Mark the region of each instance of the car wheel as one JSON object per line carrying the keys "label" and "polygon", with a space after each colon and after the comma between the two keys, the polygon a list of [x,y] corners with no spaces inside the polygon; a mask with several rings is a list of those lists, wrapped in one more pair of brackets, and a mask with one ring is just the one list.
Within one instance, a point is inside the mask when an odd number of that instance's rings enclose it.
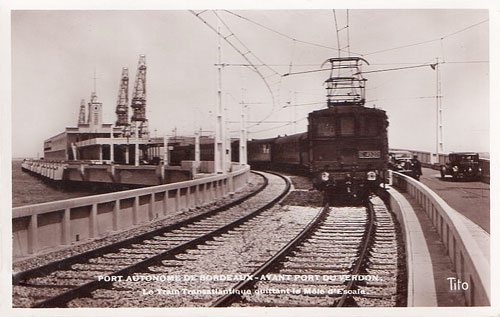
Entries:
{"label": "car wheel", "polygon": [[443,168],[445,167],[441,168],[440,172],[441,176],[441,179],[444,179],[445,177],[445,168]]}

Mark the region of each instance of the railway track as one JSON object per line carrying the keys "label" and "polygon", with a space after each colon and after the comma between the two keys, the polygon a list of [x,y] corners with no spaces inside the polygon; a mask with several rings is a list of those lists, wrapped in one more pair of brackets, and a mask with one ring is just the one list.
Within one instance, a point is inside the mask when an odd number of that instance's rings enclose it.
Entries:
{"label": "railway track", "polygon": [[227,205],[169,226],[129,239],[103,247],[13,275],[13,307],[65,307],[69,301],[82,297],[92,296],[92,292],[98,289],[113,288],[113,283],[119,277],[126,277],[139,272],[149,272],[149,268],[165,261],[223,235],[257,216],[277,202],[289,191],[290,185],[288,181],[280,176],[266,174],[266,178],[272,179],[257,192],[242,198]]}
{"label": "railway track", "polygon": [[384,204],[378,197],[374,197],[366,207],[333,207],[325,206],[304,230],[276,254],[251,274],[254,277],[236,284],[229,293],[213,302],[212,306],[220,307],[229,306],[291,306],[295,307],[306,306],[395,306],[397,291],[397,245],[395,227],[391,217]]}

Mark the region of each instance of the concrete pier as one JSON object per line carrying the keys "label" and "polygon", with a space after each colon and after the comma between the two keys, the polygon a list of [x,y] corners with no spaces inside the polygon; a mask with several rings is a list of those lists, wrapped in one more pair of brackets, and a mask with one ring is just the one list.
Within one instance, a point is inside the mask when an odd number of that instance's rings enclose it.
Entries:
{"label": "concrete pier", "polygon": [[22,163],[22,169],[44,178],[54,181],[88,182],[107,183],[130,185],[141,185],[146,186],[163,184],[191,180],[194,176],[192,168],[183,168],[179,166],[151,165],[142,165],[138,166],[111,164],[106,164],[79,163],[68,163],[52,162],[32,160],[27,160]]}
{"label": "concrete pier", "polygon": [[13,208],[12,224],[13,242],[13,257],[19,257],[53,249],[76,242],[104,236],[111,232],[127,228],[159,218],[165,217],[168,213],[199,207],[226,196],[233,190],[240,190],[246,186],[249,172],[249,166],[239,166],[233,166],[234,171],[223,175],[216,175],[188,181],[92,196]]}

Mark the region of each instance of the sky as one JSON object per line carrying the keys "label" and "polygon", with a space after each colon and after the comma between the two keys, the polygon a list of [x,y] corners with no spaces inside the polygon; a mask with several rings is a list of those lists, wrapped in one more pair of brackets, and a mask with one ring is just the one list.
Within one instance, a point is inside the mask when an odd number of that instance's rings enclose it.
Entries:
{"label": "sky", "polygon": [[[238,137],[242,102],[248,104],[249,138],[261,138],[307,131],[307,113],[326,107],[324,82],[329,72],[307,72],[318,69],[326,59],[338,56],[337,43],[342,47],[350,46],[340,54],[364,57],[370,64],[363,67],[367,81],[366,106],[384,109],[389,117],[389,147],[428,151],[434,151],[436,142],[436,98],[438,81],[441,86],[445,151],[467,151],[489,152],[490,79],[488,11],[479,9],[364,9],[312,10],[231,10],[205,11],[198,16],[215,28],[219,25],[221,31],[252,63],[257,64],[257,71],[246,66],[249,62],[225,41],[221,40],[223,106],[227,109],[229,129],[233,137]],[[35,157],[43,154],[43,141],[63,131],[64,127],[76,126],[81,98],[88,102],[95,83],[98,98],[103,104],[104,123],[116,121],[115,110],[122,66],[129,68],[131,94],[140,53],[146,55],[147,71],[147,113],[151,135],[181,135],[193,135],[195,130],[202,129],[204,135],[213,135],[217,100],[217,34],[188,10],[123,11],[89,10],[29,10],[11,12],[12,126],[12,157]],[[439,61],[439,82],[434,69],[427,65]],[[335,20],[339,29],[345,26],[350,26],[337,34]]]}

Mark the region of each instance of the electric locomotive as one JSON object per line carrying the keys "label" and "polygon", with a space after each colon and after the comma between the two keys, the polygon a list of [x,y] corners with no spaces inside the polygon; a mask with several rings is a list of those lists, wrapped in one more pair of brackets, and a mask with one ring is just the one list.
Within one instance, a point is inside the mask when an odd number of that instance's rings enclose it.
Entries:
{"label": "electric locomotive", "polygon": [[314,187],[325,191],[327,195],[346,195],[356,198],[365,198],[371,191],[375,191],[385,179],[386,167],[386,159],[388,150],[387,139],[387,116],[383,110],[363,107],[358,105],[343,105],[313,112],[309,116],[309,148],[310,170]]}
{"label": "electric locomotive", "polygon": [[324,82],[327,86],[327,109],[316,111],[309,114],[309,122],[308,133],[310,145],[309,150],[310,170],[312,174],[314,187],[325,191],[327,196],[340,195],[346,195],[356,198],[366,199],[370,192],[375,191],[385,179],[388,151],[387,131],[388,121],[384,110],[365,107],[365,89],[366,79],[362,77],[361,65],[368,62],[362,58],[356,57],[340,57],[327,60],[323,65],[330,63],[330,77]]}
{"label": "electric locomotive", "polygon": [[[385,179],[387,167],[388,148],[387,133],[388,122],[386,112],[380,109],[365,107],[365,96],[364,92],[366,79],[362,78],[361,63],[369,63],[360,57],[346,57],[342,58],[331,58],[323,64],[330,63],[330,76],[325,82],[327,86],[327,108],[309,113],[308,119],[308,131],[304,133],[264,140],[257,140],[249,142],[249,161],[251,165],[255,162],[251,159],[259,157],[261,166],[267,159],[271,167],[291,167],[297,170],[307,170],[312,181],[314,188],[324,191],[327,197],[337,196],[364,199],[368,196],[370,192],[375,191]],[[264,155],[258,151],[271,146],[270,155]]]}

